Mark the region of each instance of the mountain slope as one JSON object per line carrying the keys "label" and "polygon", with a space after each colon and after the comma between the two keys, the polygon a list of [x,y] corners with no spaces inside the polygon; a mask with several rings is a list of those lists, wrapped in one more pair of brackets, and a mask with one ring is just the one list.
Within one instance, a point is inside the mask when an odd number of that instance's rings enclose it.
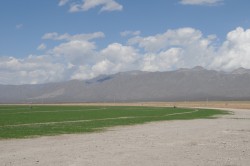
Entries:
{"label": "mountain slope", "polygon": [[112,75],[103,75],[90,80],[81,81],[79,80],[74,80],[66,82],[35,85],[0,85],[0,103],[27,103],[31,102],[38,103],[51,103],[74,102],[109,102],[120,101],[124,102],[143,101],[190,101],[195,100],[199,101],[210,100],[250,100],[250,74],[249,70],[241,68],[228,73],[211,70],[207,70],[201,67],[196,67],[191,69],[180,69],[175,71],[163,72],[146,72],[136,71],[119,73]]}

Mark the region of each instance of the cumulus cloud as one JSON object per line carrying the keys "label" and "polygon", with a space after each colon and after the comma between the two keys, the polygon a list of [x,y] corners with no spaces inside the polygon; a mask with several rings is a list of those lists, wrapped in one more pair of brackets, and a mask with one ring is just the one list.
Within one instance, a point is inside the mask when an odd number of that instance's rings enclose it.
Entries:
{"label": "cumulus cloud", "polygon": [[104,49],[100,51],[101,56],[102,56],[111,60],[116,63],[120,63],[118,62],[125,63],[130,63],[134,61],[137,55],[136,51],[133,47],[129,46],[123,46],[122,44],[116,43],[114,43],[109,45]]}
{"label": "cumulus cloud", "polygon": [[59,6],[63,6],[68,3],[69,3],[70,7],[69,12],[76,12],[87,11],[94,8],[98,7],[102,7],[100,8],[100,12],[107,11],[121,11],[123,8],[123,6],[114,0],[84,0],[81,2],[80,2],[76,0],[71,0],[70,4],[69,1],[70,0],[59,0]]}
{"label": "cumulus cloud", "polygon": [[[61,42],[53,48],[47,51],[46,55],[41,55],[37,56],[33,55],[26,58],[19,58],[10,57],[0,58],[0,84],[25,84],[29,83],[34,84],[39,83],[60,81],[73,79],[77,78],[80,79],[84,79],[91,78],[97,75],[91,75],[91,67],[98,62],[98,58],[96,49],[96,45],[92,40],[98,38],[104,37],[104,33],[100,32],[97,32],[89,34],[78,34],[74,35],[53,33],[47,33],[41,38],[49,40],[56,40]],[[46,44],[42,43],[37,49],[46,49]]]}
{"label": "cumulus cloud", "polygon": [[146,71],[165,71],[173,68],[174,66],[175,68],[175,64],[178,63],[179,59],[180,59],[183,52],[182,53],[182,49],[178,48],[171,48],[169,49],[161,52],[157,54],[153,53],[147,53],[142,60],[141,67],[140,65],[141,70]]}
{"label": "cumulus cloud", "polygon": [[228,70],[238,68],[240,67],[249,68],[250,64],[250,29],[245,30],[241,27],[239,27],[234,30],[228,33],[227,36],[226,40],[219,49],[216,57],[215,57],[211,66],[213,68]]}
{"label": "cumulus cloud", "polygon": [[100,51],[100,55],[101,57],[104,61],[108,60],[112,65],[110,65],[110,71],[107,73],[115,73],[121,71],[127,71],[132,69],[133,70],[136,66],[136,62],[139,57],[139,55],[136,49],[130,46],[125,46],[121,44],[117,43],[114,43],[109,45],[104,49]]}
{"label": "cumulus cloud", "polygon": [[46,82],[62,81],[64,77],[64,66],[61,64],[54,62],[51,61],[49,57],[43,56],[34,56],[30,55],[29,57],[23,59],[19,59],[12,57],[1,57],[0,60],[0,83],[3,84],[34,84]]}
{"label": "cumulus cloud", "polygon": [[37,47],[37,50],[45,50],[47,48],[46,44],[43,43],[41,44]]}
{"label": "cumulus cloud", "polygon": [[198,65],[203,65],[201,66],[208,67],[209,63],[213,57],[214,49],[212,44],[216,36],[211,35],[209,36],[205,36],[198,30],[191,28],[187,27],[185,28],[176,29],[172,30],[168,30],[164,33],[151,36],[143,37],[139,36],[129,39],[128,44],[137,46],[143,50],[145,58],[143,63],[145,66],[141,65],[143,70],[150,70],[154,71],[159,70],[161,71],[180,67],[190,67]]}
{"label": "cumulus cloud", "polygon": [[75,66],[74,69],[71,74],[70,79],[75,79],[79,80],[93,78],[95,75],[94,76],[91,70],[91,67],[88,65],[81,65],[79,66]]}
{"label": "cumulus cloud", "polygon": [[89,34],[79,34],[71,35],[67,34],[49,33],[43,36],[44,39],[56,40],[58,44],[51,49],[47,51],[45,55],[31,55],[24,58],[4,57],[0,57],[0,84],[16,84],[39,83],[70,80],[73,79],[89,79],[97,76],[101,74],[111,74],[119,72],[132,70],[155,71],[164,71],[171,70],[183,67],[190,68],[199,65],[211,69],[215,69],[229,71],[240,67],[249,68],[250,64],[250,29],[237,28],[228,33],[225,41],[218,45],[216,35],[211,35],[205,36],[202,32],[194,28],[186,27],[187,28],[170,29],[165,32],[149,36],[142,36],[139,34],[130,38],[126,44],[116,43],[111,43],[99,50],[94,40],[105,35],[101,32]]}
{"label": "cumulus cloud", "polygon": [[46,34],[41,38],[60,41],[63,42],[56,46],[52,49],[47,52],[53,57],[57,57],[58,60],[61,60],[66,61],[75,66],[83,65],[83,64],[87,65],[95,63],[98,59],[97,53],[96,50],[96,44],[92,40],[99,38],[103,38],[105,35],[101,32],[97,32],[89,34],[81,34],[71,35],[67,34],[59,35],[60,34],[53,32],[55,33],[48,33]]}
{"label": "cumulus cloud", "polygon": [[75,79],[83,79],[92,78],[97,76],[101,74],[113,74],[122,71],[127,71],[135,69],[139,69],[137,64],[137,60],[139,56],[136,50],[132,47],[128,46],[124,46],[118,43],[112,43],[102,50],[98,52],[91,52],[93,53],[89,60],[93,60],[94,59],[95,60],[91,62],[87,62],[87,58],[84,58],[85,61],[81,63],[75,72],[73,73],[72,78]]}
{"label": "cumulus cloud", "polygon": [[214,38],[213,39],[210,35],[209,37],[204,37],[200,31],[193,28],[185,27],[187,28],[183,28],[171,30],[171,29],[166,31],[165,33],[152,36],[145,37],[137,36],[128,40],[128,44],[133,45],[138,45],[138,47],[142,48],[147,52],[156,52],[175,46],[187,49],[188,48],[192,46],[193,47],[197,46],[197,45],[202,48],[203,47],[207,48]]}
{"label": "cumulus cloud", "polygon": [[51,56],[55,57],[59,60],[61,60],[69,62],[74,65],[89,64],[93,63],[97,60],[95,55],[95,51],[96,45],[92,42],[85,41],[81,41],[75,40],[77,41],[71,41],[64,43],[61,44],[55,47],[51,50],[49,52]]}
{"label": "cumulus cloud", "polygon": [[181,0],[180,3],[180,4],[187,5],[210,5],[208,6],[212,5],[216,5],[220,4],[225,0]]}

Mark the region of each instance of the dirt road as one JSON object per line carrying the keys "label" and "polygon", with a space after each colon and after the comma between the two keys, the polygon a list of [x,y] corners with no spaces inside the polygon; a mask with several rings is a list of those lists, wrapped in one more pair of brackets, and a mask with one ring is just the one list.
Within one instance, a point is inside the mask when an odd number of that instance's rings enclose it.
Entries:
{"label": "dirt road", "polygon": [[173,121],[157,122],[141,125],[111,128],[104,132],[87,134],[73,135],[66,135],[28,139],[0,140],[0,166],[33,166],[35,165],[48,166],[91,166],[95,165],[102,166],[108,166],[112,165],[127,166],[139,165],[148,166],[180,166],[237,166],[248,166],[250,163],[250,110],[241,110],[231,109],[235,114],[223,116],[217,119],[190,120],[184,121]]}

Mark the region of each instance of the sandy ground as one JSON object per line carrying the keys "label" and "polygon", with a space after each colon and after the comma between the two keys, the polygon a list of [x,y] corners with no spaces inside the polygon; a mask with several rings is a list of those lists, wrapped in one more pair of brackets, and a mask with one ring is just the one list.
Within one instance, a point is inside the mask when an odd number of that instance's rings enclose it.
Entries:
{"label": "sandy ground", "polygon": [[[250,109],[250,101],[181,101],[177,102],[135,102],[129,103],[125,102],[105,103],[62,103],[42,104],[34,104],[34,103],[31,105],[54,105],[65,106],[63,105],[70,106],[68,105],[79,106],[144,106],[163,107],[171,107],[175,106],[180,107],[207,107],[226,108],[246,109]],[[14,105],[12,104],[0,104],[0,106],[3,105]],[[29,105],[30,107],[30,104],[15,104],[18,105]]]}
{"label": "sandy ground", "polygon": [[192,120],[184,121],[173,121],[157,122],[141,125],[111,128],[104,132],[87,134],[71,135],[66,135],[28,139],[24,139],[0,140],[0,166],[32,166],[36,165],[45,166],[52,166],[56,165],[61,166],[92,166],[96,165],[101,166],[109,166],[113,165],[126,166],[140,165],[147,166],[213,166],[250,166],[250,110],[241,110],[231,109],[235,114],[223,116],[218,119]]}

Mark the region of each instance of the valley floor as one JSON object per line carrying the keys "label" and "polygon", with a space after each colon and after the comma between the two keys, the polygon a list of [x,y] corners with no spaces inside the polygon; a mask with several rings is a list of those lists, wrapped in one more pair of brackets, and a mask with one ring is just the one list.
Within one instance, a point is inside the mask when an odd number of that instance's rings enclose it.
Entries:
{"label": "valley floor", "polygon": [[235,115],[225,115],[217,119],[182,120],[159,122],[155,122],[142,125],[119,127],[112,128],[107,131],[97,133],[70,135],[65,135],[27,139],[22,139],[0,140],[0,166],[22,166],[45,165],[52,166],[56,165],[65,166],[70,166],[117,165],[125,166],[130,165],[156,166],[161,165],[175,166],[178,165],[192,166],[196,165],[209,166],[248,166],[250,162],[250,110],[226,109],[233,111]]}
{"label": "valley floor", "polygon": [[[68,103],[58,104],[54,103],[50,104],[32,104],[33,105],[58,105],[60,106],[65,105],[69,106],[70,105],[77,106],[75,105],[82,106],[144,106],[163,107],[175,107],[173,106],[180,107],[185,107],[183,108],[190,107],[205,107],[212,108],[210,107],[217,108],[227,108],[246,109],[250,109],[250,101],[180,101],[176,102],[129,102],[112,102],[104,103],[106,102],[94,103]],[[21,104],[22,105],[32,105],[30,104]],[[7,104],[8,105],[14,105],[12,104]],[[6,104],[2,104],[2,105],[6,105]],[[19,104],[17,104],[17,105],[21,105]]]}

